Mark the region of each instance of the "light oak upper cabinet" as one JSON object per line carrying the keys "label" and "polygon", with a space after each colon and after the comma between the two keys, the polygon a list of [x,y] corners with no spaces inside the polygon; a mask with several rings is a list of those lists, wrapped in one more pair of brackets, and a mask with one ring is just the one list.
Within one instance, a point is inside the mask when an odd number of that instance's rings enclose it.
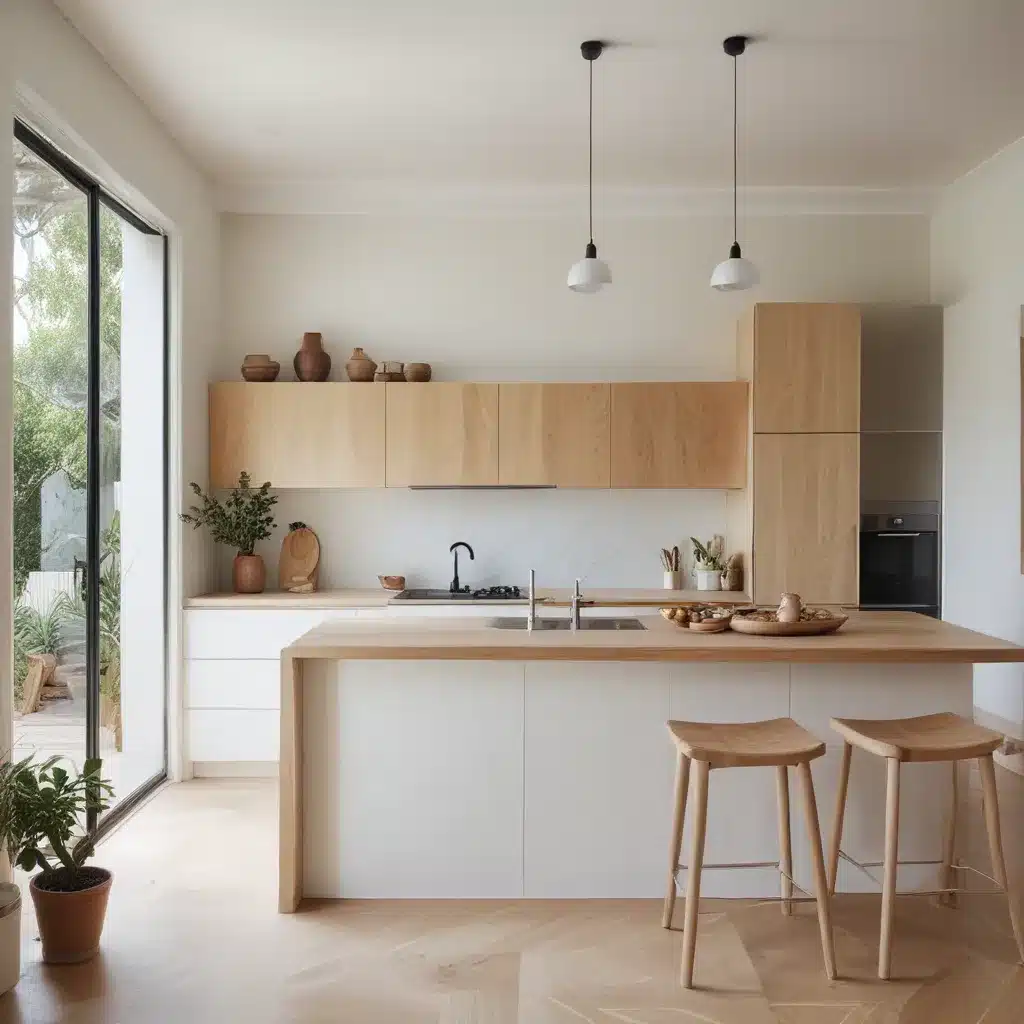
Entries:
{"label": "light oak upper cabinet", "polygon": [[611,385],[611,488],[740,488],[745,487],[748,425],[748,384],[744,381],[720,382],[648,383],[617,383]]}
{"label": "light oak upper cabinet", "polygon": [[753,600],[759,604],[776,604],[782,592],[796,592],[809,604],[856,604],[858,600],[859,435],[826,433],[818,434],[764,434],[753,437]]}
{"label": "light oak upper cabinet", "polygon": [[498,481],[498,385],[454,382],[386,384],[386,483],[388,487],[497,485]]}
{"label": "light oak upper cabinet", "polygon": [[241,471],[248,471],[255,485],[269,480],[275,488],[377,487],[384,486],[385,386],[380,384],[325,382],[282,382],[266,383],[224,382],[210,384],[210,486],[221,489],[236,485]]}
{"label": "light oak upper cabinet", "polygon": [[610,480],[610,389],[608,384],[571,383],[548,384],[514,383],[499,385],[499,480],[502,485],[546,485],[573,488],[608,488]]}
{"label": "light oak upper cabinet", "polygon": [[[860,311],[855,305],[800,303],[757,303],[741,329],[741,361],[753,370],[753,432],[758,433],[858,432],[860,428]],[[753,349],[746,358],[742,348]]]}

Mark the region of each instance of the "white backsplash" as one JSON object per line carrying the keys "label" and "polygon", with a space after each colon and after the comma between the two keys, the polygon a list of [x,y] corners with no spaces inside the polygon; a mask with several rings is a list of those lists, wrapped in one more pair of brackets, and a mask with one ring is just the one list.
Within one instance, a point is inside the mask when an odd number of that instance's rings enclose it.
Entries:
{"label": "white backsplash", "polygon": [[[288,523],[301,519],[317,532],[321,545],[321,589],[377,586],[377,574],[405,574],[409,586],[446,587],[451,580],[452,560],[448,547],[456,540],[466,540],[476,550],[475,562],[460,551],[460,578],[468,585],[527,584],[529,568],[536,568],[538,586],[569,587],[575,577],[594,587],[661,587],[662,577],[659,549],[678,544],[689,567],[689,535],[708,538],[725,530],[725,491],[716,490],[439,490],[369,489],[361,490],[281,490],[275,512],[278,526],[273,537],[259,547],[268,565],[268,587],[276,588],[278,553]],[[224,590],[229,586],[231,553],[224,551],[219,582]]]}

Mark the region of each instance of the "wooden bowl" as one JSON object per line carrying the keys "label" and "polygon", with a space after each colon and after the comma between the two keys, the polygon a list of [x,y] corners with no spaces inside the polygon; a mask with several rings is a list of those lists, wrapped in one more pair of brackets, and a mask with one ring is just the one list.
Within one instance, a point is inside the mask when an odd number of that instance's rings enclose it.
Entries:
{"label": "wooden bowl", "polygon": [[401,591],[405,589],[406,579],[403,575],[379,575],[378,579],[383,589],[390,591]]}
{"label": "wooden bowl", "polygon": [[795,623],[784,623],[776,621],[765,621],[752,619],[739,615],[734,615],[731,621],[731,627],[734,631],[758,636],[803,636],[824,635],[836,632],[846,622],[848,617],[844,615],[835,615],[828,619],[803,620]]}
{"label": "wooden bowl", "polygon": [[687,625],[689,629],[700,632],[713,633],[722,632],[729,628],[730,620],[728,617],[721,619],[716,619],[706,620],[699,622],[691,622]]}

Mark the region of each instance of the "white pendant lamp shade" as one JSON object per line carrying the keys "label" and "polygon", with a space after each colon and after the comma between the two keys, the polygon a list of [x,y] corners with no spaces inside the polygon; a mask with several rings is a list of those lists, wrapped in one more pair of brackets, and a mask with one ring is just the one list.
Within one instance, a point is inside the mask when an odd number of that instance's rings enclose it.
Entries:
{"label": "white pendant lamp shade", "polygon": [[730,248],[729,258],[718,264],[711,275],[710,285],[713,289],[723,292],[745,290],[757,285],[760,279],[759,272],[753,263],[742,256],[741,249],[737,239],[738,233],[737,201],[738,181],[737,138],[738,134],[737,83],[737,58],[744,52],[748,39],[743,36],[731,36],[724,41],[723,48],[726,54],[733,58],[734,85],[733,108],[733,212],[734,240]]}
{"label": "white pendant lamp shade", "polygon": [[570,269],[567,282],[570,289],[577,292],[590,293],[598,291],[603,285],[611,283],[612,278],[610,269],[606,263],[597,257],[596,246],[591,242],[587,247],[585,258],[574,264]]}
{"label": "white pendant lamp shade", "polygon": [[572,265],[568,273],[567,284],[572,291],[580,293],[594,293],[612,281],[611,271],[607,264],[597,256],[597,249],[593,239],[593,63],[600,55],[604,46],[603,42],[592,40],[581,43],[581,52],[589,67],[589,119],[588,178],[588,204],[590,239],[586,247],[585,258]]}
{"label": "white pendant lamp shade", "polygon": [[743,290],[756,286],[760,279],[757,267],[750,261],[742,257],[739,245],[734,243],[730,251],[730,257],[716,266],[711,277],[711,287],[719,291],[732,291]]}

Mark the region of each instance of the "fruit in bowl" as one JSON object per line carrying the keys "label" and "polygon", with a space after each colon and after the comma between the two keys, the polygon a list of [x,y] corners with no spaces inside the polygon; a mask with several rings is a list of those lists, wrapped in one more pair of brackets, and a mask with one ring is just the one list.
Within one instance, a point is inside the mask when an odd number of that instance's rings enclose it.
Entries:
{"label": "fruit in bowl", "polygon": [[378,579],[383,589],[390,591],[401,591],[405,589],[406,579],[403,575],[379,575]]}

